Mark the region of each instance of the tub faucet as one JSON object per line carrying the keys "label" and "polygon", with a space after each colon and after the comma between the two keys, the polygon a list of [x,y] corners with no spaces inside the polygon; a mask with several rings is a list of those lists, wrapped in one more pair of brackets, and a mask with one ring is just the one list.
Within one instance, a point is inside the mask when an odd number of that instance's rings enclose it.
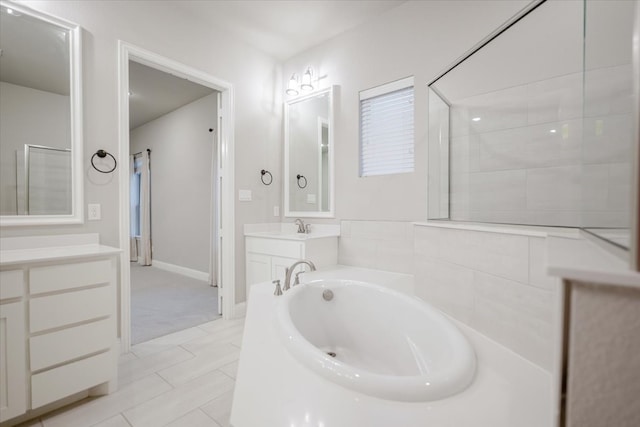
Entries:
{"label": "tub faucet", "polygon": [[[304,264],[308,265],[311,271],[316,271],[316,268],[312,261],[306,260],[300,260],[291,265],[290,267],[285,270],[285,280],[284,284],[283,291],[290,290],[290,285],[291,277],[295,268],[299,265]],[[293,285],[298,284],[299,281],[297,279],[295,284]]]}
{"label": "tub faucet", "polygon": [[298,218],[298,219],[295,220],[295,223],[298,227],[297,233],[306,233],[306,229],[303,220]]}

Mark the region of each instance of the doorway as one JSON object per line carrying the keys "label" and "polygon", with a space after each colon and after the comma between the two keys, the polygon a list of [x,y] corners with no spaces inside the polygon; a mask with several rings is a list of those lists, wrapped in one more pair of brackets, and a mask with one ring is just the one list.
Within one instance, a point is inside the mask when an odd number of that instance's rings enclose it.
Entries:
{"label": "doorway", "polygon": [[[121,260],[121,316],[120,329],[122,352],[128,352],[132,342],[132,265],[136,273],[153,271],[138,269],[139,265],[151,264],[151,268],[176,277],[206,281],[207,285],[217,285],[218,312],[226,319],[234,317],[233,258],[233,144],[232,85],[179,63],[120,41],[119,87],[120,123],[120,165],[131,165],[120,169],[120,233],[123,252]],[[209,124],[195,131],[204,133],[209,146],[209,154],[196,153],[184,145],[184,131],[174,136],[173,153],[161,152],[158,145],[169,128],[162,124],[172,119],[172,112],[165,113],[141,126],[137,121],[130,99],[136,96],[136,74],[139,70],[183,83],[176,93],[183,94],[194,88],[196,99],[173,111],[212,109]],[[190,219],[189,209],[208,212],[205,224],[201,222],[199,226],[188,219],[172,224],[156,214],[163,210],[156,199],[165,199],[165,206],[176,205],[180,214]],[[150,191],[145,198],[152,200],[147,209],[135,208],[135,202],[132,198],[132,185],[137,179],[147,179]],[[178,193],[193,193],[204,182],[209,184],[208,195],[195,195],[191,204],[179,201],[167,194],[172,184]],[[187,184],[175,185],[170,177],[178,173],[183,178],[204,157],[208,157],[210,166],[208,173],[199,168],[199,175],[186,179]],[[176,165],[175,170],[157,170],[163,157],[175,160],[181,148],[187,165]],[[204,244],[201,238],[188,238],[187,228],[193,226],[192,235],[209,235]],[[142,229],[146,223],[149,229],[148,241],[142,242]],[[140,171],[147,169],[147,177],[136,177],[136,163]],[[196,209],[198,205],[208,204],[208,209]],[[176,241],[182,237],[186,238],[181,244]],[[142,80],[150,80],[148,73]],[[177,98],[175,93],[167,98]],[[154,170],[158,176],[154,181]]]}

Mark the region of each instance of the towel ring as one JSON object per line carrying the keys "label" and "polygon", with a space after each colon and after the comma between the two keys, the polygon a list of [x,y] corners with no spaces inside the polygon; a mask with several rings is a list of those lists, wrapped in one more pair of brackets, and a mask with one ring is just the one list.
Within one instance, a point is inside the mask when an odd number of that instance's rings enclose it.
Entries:
{"label": "towel ring", "polygon": [[[299,174],[297,176],[297,184],[299,188],[303,189],[307,187],[307,179],[303,175]],[[304,182],[304,184],[301,184],[301,180],[305,181]]]}
{"label": "towel ring", "polygon": [[[117,165],[117,161],[113,155],[109,153],[104,150],[101,149],[92,155],[91,160],[91,164],[95,170],[99,171],[98,172],[106,174],[111,173],[116,169]],[[94,163],[94,159],[97,155],[100,158],[104,158],[108,156],[112,158],[114,163],[113,167],[109,170],[105,171],[98,168]]]}
{"label": "towel ring", "polygon": [[[269,171],[262,169],[261,172],[261,180],[264,185],[270,185],[273,181],[273,177],[272,175]],[[265,182],[265,175],[268,175],[269,177],[269,181],[267,182]]]}

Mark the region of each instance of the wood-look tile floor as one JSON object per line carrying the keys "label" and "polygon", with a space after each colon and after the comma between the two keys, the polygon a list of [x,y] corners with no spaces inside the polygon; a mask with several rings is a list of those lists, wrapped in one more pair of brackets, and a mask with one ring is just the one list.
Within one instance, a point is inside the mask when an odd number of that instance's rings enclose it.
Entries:
{"label": "wood-look tile floor", "polygon": [[20,425],[24,427],[211,427],[228,426],[244,325],[244,319],[225,320],[220,319],[133,346],[131,353],[121,356],[119,366],[118,390],[110,395],[84,399],[79,402]]}

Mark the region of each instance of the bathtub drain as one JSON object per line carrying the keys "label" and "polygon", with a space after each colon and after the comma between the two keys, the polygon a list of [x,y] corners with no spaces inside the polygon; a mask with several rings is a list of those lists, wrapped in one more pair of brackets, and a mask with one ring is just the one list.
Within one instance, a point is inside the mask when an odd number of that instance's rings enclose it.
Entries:
{"label": "bathtub drain", "polygon": [[326,352],[326,354],[328,354],[330,356],[335,358],[336,357],[336,353],[334,352]]}

